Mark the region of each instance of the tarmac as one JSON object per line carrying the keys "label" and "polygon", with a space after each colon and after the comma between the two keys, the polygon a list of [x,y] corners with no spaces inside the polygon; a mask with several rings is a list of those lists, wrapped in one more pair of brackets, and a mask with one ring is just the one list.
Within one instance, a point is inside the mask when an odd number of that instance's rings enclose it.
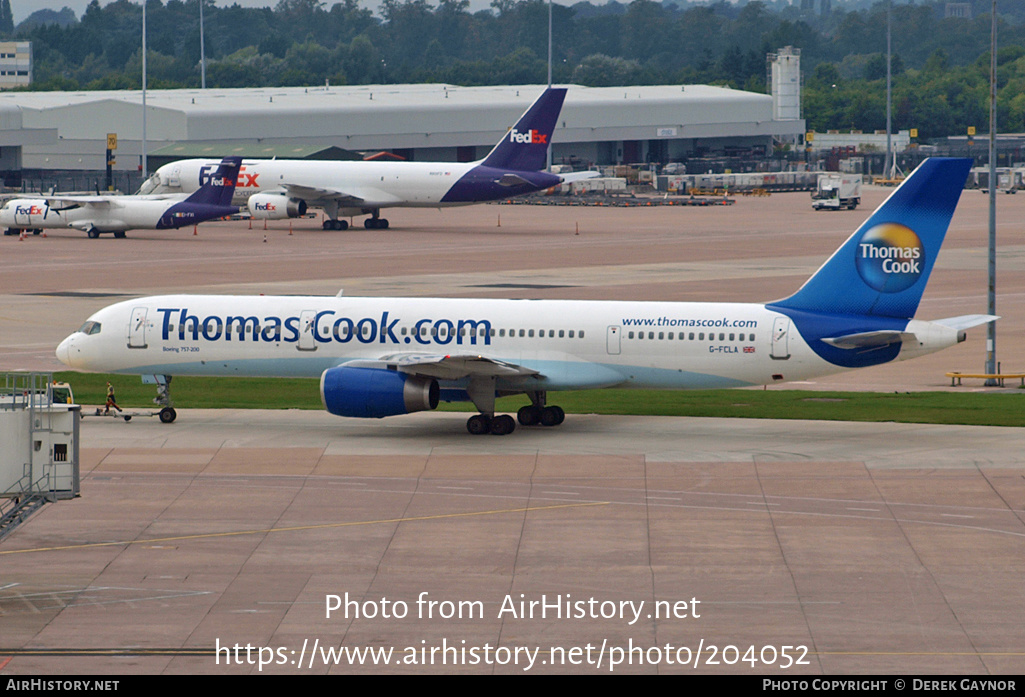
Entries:
{"label": "tarmac", "polygon": [[[0,545],[0,676],[33,674],[680,673],[799,675],[1009,675],[1025,673],[1025,429],[925,425],[571,415],[557,429],[523,428],[504,438],[470,437],[461,414],[423,413],[377,421],[344,420],[318,411],[181,410],[175,424],[85,417],[82,426],[82,498],[47,506]],[[53,347],[98,308],[128,297],[164,292],[288,293],[764,301],[792,293],[886,194],[869,188],[858,212],[812,212],[806,193],[739,199],[734,207],[603,209],[492,205],[460,209],[389,212],[390,231],[323,232],[316,221],[263,224],[217,223],[177,232],[131,232],[127,240],[91,239],[72,231],[0,240],[6,265],[0,280],[0,369],[57,370]],[[920,310],[922,319],[986,311],[986,197],[970,190],[964,194]],[[799,388],[904,391],[951,389],[946,370],[982,370],[985,330],[954,348],[913,361],[826,378]],[[1008,372],[1021,369],[1023,248],[1018,237],[1025,197],[998,198],[998,352]]]}

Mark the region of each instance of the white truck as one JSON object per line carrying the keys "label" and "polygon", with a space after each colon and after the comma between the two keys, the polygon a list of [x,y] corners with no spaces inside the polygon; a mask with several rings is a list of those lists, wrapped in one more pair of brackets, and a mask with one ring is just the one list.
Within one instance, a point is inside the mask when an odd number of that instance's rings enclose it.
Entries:
{"label": "white truck", "polygon": [[814,210],[840,210],[845,209],[854,210],[861,201],[861,195],[862,174],[823,173],[818,176],[816,191],[812,193],[813,205]]}

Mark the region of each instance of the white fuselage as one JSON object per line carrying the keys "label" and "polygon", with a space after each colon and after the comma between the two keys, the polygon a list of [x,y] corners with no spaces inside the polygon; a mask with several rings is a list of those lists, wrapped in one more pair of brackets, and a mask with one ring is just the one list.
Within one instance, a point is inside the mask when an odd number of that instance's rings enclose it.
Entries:
{"label": "white fuselage", "polygon": [[94,228],[106,232],[157,228],[159,221],[169,207],[180,201],[182,197],[146,198],[112,195],[103,199],[110,202],[100,206],[85,204],[63,210],[50,207],[45,199],[11,199],[0,210],[0,226],[9,228],[50,229],[72,228],[82,230]]}
{"label": "white fuselage", "polygon": [[[539,375],[500,377],[496,388],[501,391],[586,389],[612,386],[679,389],[733,387],[801,380],[845,370],[817,356],[788,317],[759,304],[538,300],[233,296],[174,296],[145,297],[116,304],[95,313],[86,324],[91,333],[75,332],[56,351],[61,361],[78,370],[136,374],[318,377],[325,370],[353,360],[386,360],[397,355],[481,356],[536,371]],[[902,346],[897,360],[935,351],[958,342],[957,332],[941,325],[910,320],[907,327],[923,340]]]}
{"label": "white fuselage", "polygon": [[[443,198],[457,181],[479,163],[434,163],[430,162],[250,160],[242,164],[232,203],[243,207],[253,194],[281,191],[285,185],[298,185],[328,192],[338,192],[363,199],[358,205],[340,205],[339,215],[357,215],[364,209],[388,207],[435,207],[467,203],[442,203]],[[206,176],[217,165],[215,160],[190,159],[171,163],[158,169],[139,192],[145,194],[188,194],[197,190]],[[325,194],[320,197],[312,195],[304,197],[309,205],[323,207],[327,201],[337,196]]]}

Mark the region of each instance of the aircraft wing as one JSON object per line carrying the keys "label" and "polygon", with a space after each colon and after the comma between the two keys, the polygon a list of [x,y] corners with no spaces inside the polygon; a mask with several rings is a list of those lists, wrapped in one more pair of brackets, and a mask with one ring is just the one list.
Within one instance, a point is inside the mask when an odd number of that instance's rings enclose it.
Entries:
{"label": "aircraft wing", "polygon": [[64,210],[84,206],[90,206],[98,208],[109,208],[114,206],[114,197],[97,195],[71,195],[73,196],[43,197],[49,207],[56,211]]}
{"label": "aircraft wing", "polygon": [[346,190],[328,188],[313,186],[292,182],[282,182],[281,186],[289,197],[299,198],[309,202],[320,202],[331,201],[336,202],[339,207],[355,207],[370,206],[377,207],[383,205],[402,203],[404,199],[388,191],[373,188],[363,187]]}
{"label": "aircraft wing", "polygon": [[330,200],[337,201],[339,206],[359,206],[366,202],[364,198],[353,193],[337,190],[292,183],[281,183],[288,196],[308,201],[315,200]]}
{"label": "aircraft wing", "polygon": [[376,360],[356,360],[341,364],[346,367],[357,367],[395,370],[409,374],[426,376],[444,380],[456,380],[468,377],[517,377],[539,375],[538,371],[514,364],[477,354],[449,354],[398,353],[383,356]]}
{"label": "aircraft wing", "polygon": [[556,175],[561,178],[564,183],[600,177],[602,173],[592,170],[588,170],[586,171],[574,172]]}

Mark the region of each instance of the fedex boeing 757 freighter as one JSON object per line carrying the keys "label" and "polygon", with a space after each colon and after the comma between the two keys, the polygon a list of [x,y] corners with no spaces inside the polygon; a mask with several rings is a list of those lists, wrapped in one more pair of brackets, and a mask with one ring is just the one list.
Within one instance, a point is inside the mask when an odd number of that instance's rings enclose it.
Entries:
{"label": "fedex boeing 757 freighter", "polygon": [[[363,223],[367,229],[388,229],[388,219],[380,217],[381,209],[392,207],[442,208],[498,200],[551,188],[564,182],[597,176],[598,172],[582,172],[557,175],[544,172],[546,157],[566,93],[566,88],[547,88],[483,160],[468,163],[363,161],[253,160],[244,161],[234,199],[239,206],[247,206],[252,217],[259,219],[283,219],[303,216],[309,207],[321,207],[327,216],[323,223],[324,229],[344,230],[349,226],[344,217],[370,215]],[[142,186],[140,194],[187,193],[203,186],[217,161],[189,159],[163,165]]]}
{"label": "fedex boeing 757 freighter", "polygon": [[[512,415],[495,415],[496,396],[523,394],[531,400],[516,415],[522,425],[558,426],[566,414],[547,400],[552,392],[613,387],[678,389],[740,387],[798,380],[920,356],[964,341],[966,329],[997,319],[985,314],[925,321],[913,319],[971,165],[971,160],[933,158],[923,163],[794,295],[765,304],[538,300],[170,295],[125,301],[100,310],[56,348],[58,358],[73,369],[148,375],[167,385],[172,375],[319,377],[323,404],[334,415],[353,417],[383,417],[434,409],[440,401],[471,401],[480,412],[466,422],[471,434],[509,434],[516,426]],[[175,413],[169,403],[160,417],[173,422]]]}

